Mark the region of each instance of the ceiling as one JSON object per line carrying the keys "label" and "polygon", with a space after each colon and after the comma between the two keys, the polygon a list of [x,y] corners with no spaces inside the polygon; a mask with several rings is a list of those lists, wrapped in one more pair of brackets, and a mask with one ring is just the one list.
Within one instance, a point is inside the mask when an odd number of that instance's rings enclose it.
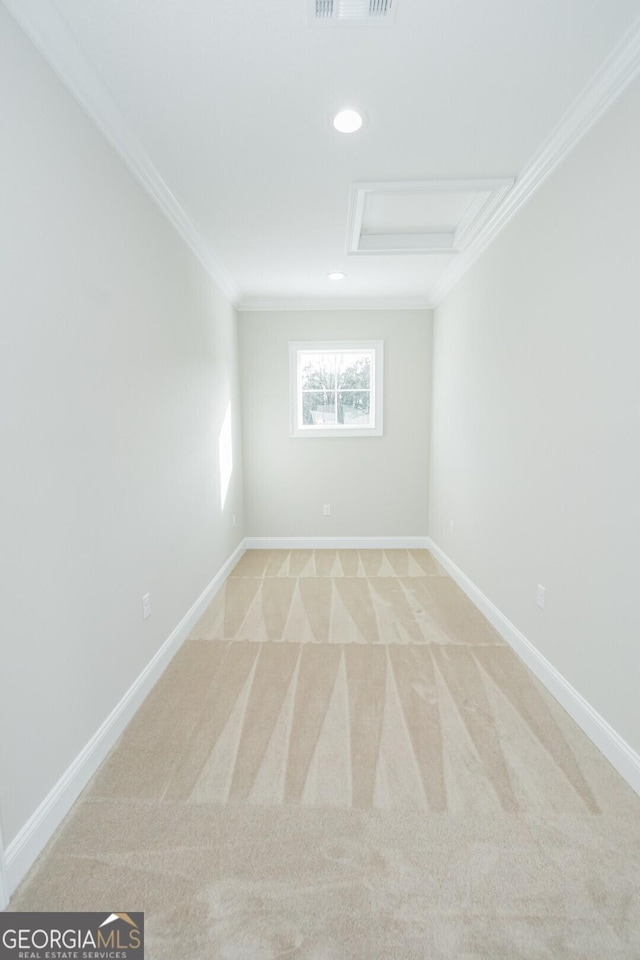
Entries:
{"label": "ceiling", "polygon": [[[239,306],[257,309],[324,306],[426,306],[435,302],[629,80],[629,50],[637,50],[639,0],[398,0],[392,26],[312,27],[306,0],[44,0],[7,0],[7,5],[142,178],[155,178],[172,217]],[[464,251],[347,254],[354,184],[373,184],[459,180],[515,182],[501,197]],[[449,210],[442,198],[417,195],[414,203],[380,192],[368,200],[361,231],[429,232],[430,227],[452,231],[467,202],[453,184],[448,188]],[[367,116],[363,128],[353,135],[338,134],[330,124],[334,113],[349,105]],[[347,279],[332,283],[326,274],[342,270]]]}

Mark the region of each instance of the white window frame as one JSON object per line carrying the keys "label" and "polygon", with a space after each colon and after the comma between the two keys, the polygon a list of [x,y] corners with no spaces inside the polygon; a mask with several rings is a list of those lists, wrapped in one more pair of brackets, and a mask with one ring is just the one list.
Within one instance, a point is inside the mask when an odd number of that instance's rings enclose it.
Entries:
{"label": "white window frame", "polygon": [[[289,343],[289,361],[291,432],[292,438],[333,438],[378,437],[383,435],[383,340],[378,340],[359,341],[310,341]],[[300,354],[315,351],[322,353],[335,353],[372,351],[373,355],[370,374],[371,408],[371,426],[367,427],[344,424],[314,424],[306,425],[302,423],[302,396],[300,372]]]}

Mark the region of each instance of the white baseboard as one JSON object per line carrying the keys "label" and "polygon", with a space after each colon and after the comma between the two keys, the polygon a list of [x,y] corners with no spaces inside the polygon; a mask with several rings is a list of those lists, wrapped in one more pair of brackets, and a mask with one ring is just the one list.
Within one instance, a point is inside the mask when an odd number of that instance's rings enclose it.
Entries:
{"label": "white baseboard", "polygon": [[576,722],[583,731],[631,787],[640,795],[640,756],[582,696],[514,625],[502,613],[430,538],[427,547],[438,561],[523,661]]}
{"label": "white baseboard", "polygon": [[[198,598],[113,710],[4,852],[7,894],[12,893],[35,861],[141,704],[166,668],[244,551],[245,545],[243,540]],[[0,909],[2,905],[1,866],[0,862]]]}
{"label": "white baseboard", "polygon": [[247,549],[391,549],[426,548],[428,541],[427,536],[411,536],[391,537],[380,536],[376,537],[247,537],[244,542]]}

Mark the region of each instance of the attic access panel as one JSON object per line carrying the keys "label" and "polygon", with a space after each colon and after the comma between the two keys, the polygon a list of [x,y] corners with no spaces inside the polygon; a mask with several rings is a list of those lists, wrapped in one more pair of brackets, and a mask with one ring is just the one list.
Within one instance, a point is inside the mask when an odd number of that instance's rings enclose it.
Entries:
{"label": "attic access panel", "polygon": [[410,181],[353,184],[350,191],[347,238],[347,254],[427,254],[460,252],[465,249],[497,210],[514,182],[511,178],[486,180],[452,181]]}

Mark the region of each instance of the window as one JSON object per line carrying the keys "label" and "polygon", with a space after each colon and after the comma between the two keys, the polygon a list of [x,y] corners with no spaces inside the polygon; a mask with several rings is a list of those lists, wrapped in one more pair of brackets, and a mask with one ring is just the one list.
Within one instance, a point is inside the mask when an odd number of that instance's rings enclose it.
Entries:
{"label": "window", "polygon": [[333,341],[323,342],[290,343],[291,433],[292,437],[347,437],[382,436],[383,341]]}

